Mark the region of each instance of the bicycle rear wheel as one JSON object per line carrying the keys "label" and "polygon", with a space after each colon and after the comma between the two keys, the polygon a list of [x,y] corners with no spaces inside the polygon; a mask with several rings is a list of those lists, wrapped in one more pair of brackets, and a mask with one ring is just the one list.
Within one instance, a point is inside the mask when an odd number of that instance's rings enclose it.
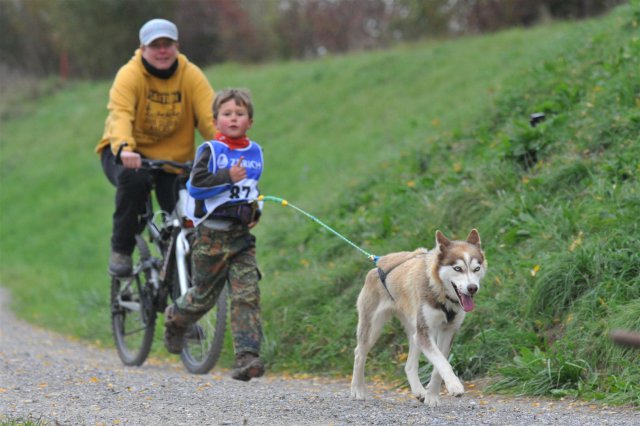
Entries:
{"label": "bicycle rear wheel", "polygon": [[228,293],[227,286],[225,286],[219,296],[216,305],[195,324],[191,328],[187,333],[185,347],[181,354],[182,361],[188,371],[194,374],[206,374],[214,367],[218,360],[224,343],[224,336],[226,328],[227,314],[227,303]]}
{"label": "bicycle rear wheel", "polygon": [[132,256],[134,265],[132,275],[128,277],[112,277],[111,288],[111,318],[113,334],[119,357],[126,366],[139,366],[143,364],[149,354],[152,344],[157,314],[153,302],[153,288],[148,279],[152,268],[149,248],[141,236],[136,236],[136,247]]}

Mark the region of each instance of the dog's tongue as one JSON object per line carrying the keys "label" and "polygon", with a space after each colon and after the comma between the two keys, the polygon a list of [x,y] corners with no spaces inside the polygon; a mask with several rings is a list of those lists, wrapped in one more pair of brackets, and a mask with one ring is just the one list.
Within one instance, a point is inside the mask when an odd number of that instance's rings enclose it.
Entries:
{"label": "dog's tongue", "polygon": [[473,298],[467,295],[460,293],[461,298],[462,306],[465,312],[469,312],[473,310],[475,305],[474,304]]}

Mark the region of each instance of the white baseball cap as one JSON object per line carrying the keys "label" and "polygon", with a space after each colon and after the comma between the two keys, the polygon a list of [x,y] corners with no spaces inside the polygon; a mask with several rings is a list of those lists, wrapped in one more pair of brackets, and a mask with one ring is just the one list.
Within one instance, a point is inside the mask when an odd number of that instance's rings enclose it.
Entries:
{"label": "white baseball cap", "polygon": [[155,40],[159,38],[168,38],[175,41],[178,41],[178,30],[175,24],[165,19],[152,19],[143,25],[140,30],[139,37],[142,45],[147,46]]}

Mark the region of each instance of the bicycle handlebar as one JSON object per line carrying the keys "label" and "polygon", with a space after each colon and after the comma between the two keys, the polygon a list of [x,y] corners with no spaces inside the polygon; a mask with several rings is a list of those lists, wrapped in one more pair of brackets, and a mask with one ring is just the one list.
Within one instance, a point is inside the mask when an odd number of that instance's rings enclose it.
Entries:
{"label": "bicycle handlebar", "polygon": [[161,169],[165,166],[169,166],[183,170],[190,171],[192,167],[193,162],[182,163],[169,160],[158,160],[142,159],[143,168],[150,169]]}
{"label": "bicycle handlebar", "polygon": [[[183,163],[170,160],[157,160],[141,158],[143,168],[149,170],[160,170],[165,166],[169,166],[185,171],[190,171],[193,165],[193,161],[190,161]],[[119,147],[114,160],[116,165],[122,165],[121,153],[123,149],[128,143],[123,143]]]}

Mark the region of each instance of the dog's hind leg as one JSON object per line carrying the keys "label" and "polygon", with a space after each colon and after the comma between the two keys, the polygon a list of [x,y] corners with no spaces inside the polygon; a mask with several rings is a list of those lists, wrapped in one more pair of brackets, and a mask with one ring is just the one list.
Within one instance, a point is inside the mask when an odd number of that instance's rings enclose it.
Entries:
{"label": "dog's hind leg", "polygon": [[381,305],[376,293],[368,293],[365,285],[358,299],[358,308],[359,318],[357,332],[357,345],[354,352],[354,364],[351,388],[351,394],[352,398],[360,400],[365,399],[365,390],[364,373],[366,358],[368,353],[380,336],[384,325],[391,318],[391,311],[390,307],[385,307]]}

